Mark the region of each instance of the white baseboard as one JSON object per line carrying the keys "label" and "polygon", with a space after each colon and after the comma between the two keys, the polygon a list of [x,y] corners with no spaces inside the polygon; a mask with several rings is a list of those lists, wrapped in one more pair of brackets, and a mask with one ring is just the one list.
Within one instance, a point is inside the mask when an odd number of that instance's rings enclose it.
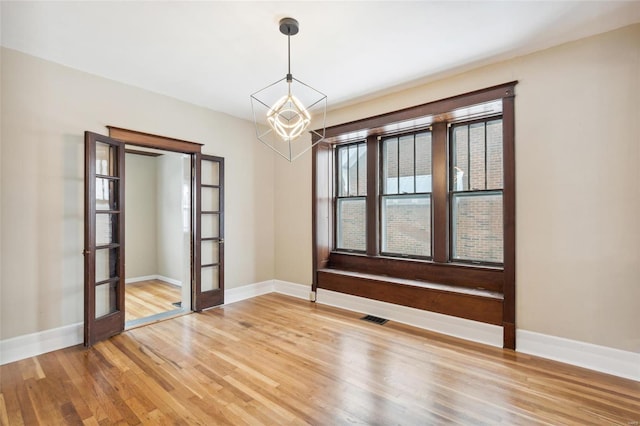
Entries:
{"label": "white baseboard", "polygon": [[273,280],[268,280],[266,281],[260,282],[230,289],[225,289],[224,294],[225,305],[248,299],[254,297],[266,294],[273,292]]}
{"label": "white baseboard", "polygon": [[154,279],[163,281],[173,285],[181,287],[182,286],[182,282],[178,280],[167,277],[160,275],[149,275],[147,276],[143,276],[127,278],[125,280],[125,284],[129,284],[143,281],[154,280]]}
{"label": "white baseboard", "polygon": [[294,283],[278,280],[269,280],[261,282],[247,285],[230,289],[225,289],[225,305],[248,299],[254,297],[274,292],[284,294],[303,299],[308,300],[310,290],[310,286],[306,286]]}
{"label": "white baseboard", "polygon": [[16,337],[3,340],[0,340],[0,366],[5,364],[57,350],[83,343],[83,322],[74,324]]}
{"label": "white baseboard", "polygon": [[444,334],[497,347],[502,347],[502,340],[503,336],[502,327],[459,318],[408,307],[393,304],[321,289],[317,290],[317,302],[337,307],[380,317]]}
{"label": "white baseboard", "polygon": [[156,279],[157,279],[158,275],[149,275],[147,276],[141,276],[137,277],[125,278],[125,284],[129,284],[138,282],[151,280]]}
{"label": "white baseboard", "polygon": [[[321,289],[317,290],[317,302],[323,304],[382,317],[391,320],[449,335],[498,347],[502,347],[502,327],[477,322],[344,294]],[[634,380],[640,381],[640,354],[519,329],[517,333],[517,351]],[[26,335],[0,340],[0,365],[83,343],[83,323],[77,323]],[[225,305],[272,292],[281,293],[309,301],[309,286],[279,280],[269,280],[225,290]]]}
{"label": "white baseboard", "polygon": [[597,345],[519,329],[516,333],[517,351],[601,372],[638,381],[640,381],[640,354]]}
{"label": "white baseboard", "polygon": [[309,300],[311,289],[311,285],[303,285],[285,281],[279,280],[274,280],[274,287],[273,291],[279,293],[291,296],[302,299]]}

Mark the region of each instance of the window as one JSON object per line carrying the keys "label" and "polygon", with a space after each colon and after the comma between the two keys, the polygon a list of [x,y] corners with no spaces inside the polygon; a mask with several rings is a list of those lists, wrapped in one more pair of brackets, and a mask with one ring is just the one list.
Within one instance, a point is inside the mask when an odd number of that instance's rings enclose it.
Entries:
{"label": "window", "polygon": [[366,206],[367,184],[367,147],[365,142],[339,146],[336,150],[337,160],[337,183],[338,193],[336,199],[336,249],[341,250],[365,252],[366,248]]}
{"label": "window", "polygon": [[450,128],[450,146],[451,170],[450,174],[451,226],[452,231],[451,244],[451,259],[458,261],[469,261],[477,263],[490,263],[501,264],[503,260],[503,156],[502,118],[469,123],[456,124]]}
{"label": "window", "polygon": [[[366,253],[371,256],[432,260],[439,263],[456,263],[492,266],[502,266],[504,258],[503,181],[503,124],[501,103],[487,102],[485,106],[487,118],[465,120],[464,111],[451,114],[452,122],[443,121],[415,131],[389,135],[381,134],[371,138],[378,154],[375,170],[367,170],[367,141],[335,145],[336,157],[337,195],[335,199],[335,250]],[[367,181],[380,178],[376,193],[367,193]],[[367,227],[367,218],[379,218],[379,228]],[[436,210],[441,212],[437,230],[434,226]],[[433,248],[438,247],[441,255],[434,259]],[[373,230],[378,234],[373,240],[366,235]],[[436,147],[433,143],[434,135],[442,142]],[[443,183],[434,189],[434,179]],[[372,241],[376,241],[375,247],[368,247]]]}
{"label": "window", "polygon": [[515,348],[515,147],[514,91],[517,81],[464,94],[327,128],[325,132],[326,143],[315,145],[313,157],[313,291],[319,288],[503,326],[504,347]]}
{"label": "window", "polygon": [[382,156],[381,234],[381,250],[383,254],[429,258],[431,254],[431,196],[432,182],[431,159],[431,132],[427,131],[396,137],[383,138],[381,142]]}

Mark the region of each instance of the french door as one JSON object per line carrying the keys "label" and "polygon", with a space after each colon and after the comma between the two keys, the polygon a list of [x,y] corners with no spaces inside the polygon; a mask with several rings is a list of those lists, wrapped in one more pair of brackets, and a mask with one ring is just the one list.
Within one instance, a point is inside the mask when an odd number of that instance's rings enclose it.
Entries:
{"label": "french door", "polygon": [[192,310],[199,311],[224,303],[224,158],[200,154],[201,145],[169,138],[120,129],[118,129],[118,140],[91,132],[85,132],[85,188],[84,299],[84,344],[88,347],[123,331],[125,322],[125,241],[124,237],[125,205],[125,143],[150,148],[162,149],[191,155],[193,219],[191,229],[191,276]]}
{"label": "french door", "polygon": [[196,261],[194,295],[192,304],[194,312],[224,303],[224,162],[224,158],[205,155],[198,155],[199,159],[196,163],[196,233],[195,245]]}
{"label": "french door", "polygon": [[124,149],[124,143],[92,132],[85,132],[85,243],[84,256],[85,266],[84,329],[84,345],[89,346],[120,332],[124,329],[125,314],[124,309]]}

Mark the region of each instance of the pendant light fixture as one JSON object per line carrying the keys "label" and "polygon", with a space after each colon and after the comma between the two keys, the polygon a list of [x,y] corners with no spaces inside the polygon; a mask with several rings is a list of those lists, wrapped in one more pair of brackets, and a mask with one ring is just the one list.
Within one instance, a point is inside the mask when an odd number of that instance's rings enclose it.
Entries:
{"label": "pendant light fixture", "polygon": [[[299,24],[295,19],[287,17],[280,20],[279,25],[280,32],[287,36],[288,56],[288,70],[285,77],[252,94],[251,101],[257,138],[287,160],[292,161],[324,139],[325,131],[326,103],[326,95],[297,79],[291,74],[291,37],[299,32]],[[321,130],[305,132],[310,126],[313,120],[314,126],[321,126]]]}

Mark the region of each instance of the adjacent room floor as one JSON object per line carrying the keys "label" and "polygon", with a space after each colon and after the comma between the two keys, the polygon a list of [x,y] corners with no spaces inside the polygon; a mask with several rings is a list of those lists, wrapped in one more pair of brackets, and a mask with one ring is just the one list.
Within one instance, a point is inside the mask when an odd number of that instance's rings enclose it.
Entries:
{"label": "adjacent room floor", "polygon": [[467,425],[524,424],[637,425],[640,420],[640,383],[546,360],[452,338],[391,322],[381,325],[361,321],[358,314],[277,294],[269,294],[200,313],[187,315],[129,330],[88,350],[78,346],[34,357],[0,367],[2,386],[0,397],[0,424],[138,424],[300,424],[329,425],[352,424],[463,424]]}
{"label": "adjacent room floor", "polygon": [[161,313],[177,309],[181,306],[175,304],[181,301],[181,287],[170,284],[160,280],[154,279],[134,283],[126,284],[125,295],[125,308],[126,306],[125,319],[128,322],[134,320],[149,317]]}

